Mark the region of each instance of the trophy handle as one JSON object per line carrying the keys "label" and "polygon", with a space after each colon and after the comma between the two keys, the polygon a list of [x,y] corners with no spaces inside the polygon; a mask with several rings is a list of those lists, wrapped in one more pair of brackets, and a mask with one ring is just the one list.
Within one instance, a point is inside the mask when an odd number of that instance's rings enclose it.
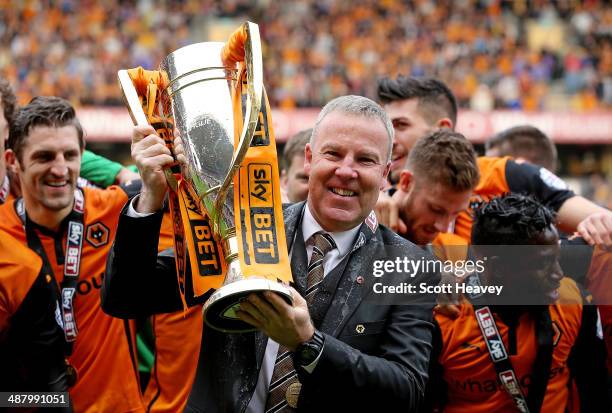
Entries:
{"label": "trophy handle", "polygon": [[120,87],[123,96],[124,102],[128,109],[128,111],[135,126],[140,125],[148,125],[149,123],[142,106],[136,90],[127,70],[119,70],[117,73]]}
{"label": "trophy handle", "polygon": [[[144,111],[139,97],[133,82],[129,75],[128,70],[119,70],[117,73],[118,79],[124,102],[128,109],[131,118],[135,126],[142,125],[148,125],[150,124]],[[178,189],[178,183],[170,168],[166,168],[164,171],[166,179],[170,187],[175,191]]]}
{"label": "trophy handle", "polygon": [[[245,117],[239,142],[232,159],[229,170],[219,190],[218,195],[215,201],[215,211],[221,211],[228,193],[230,187],[233,183],[234,177],[243,161],[250,146],[258,124],[263,92],[263,71],[261,42],[258,25],[251,22],[247,22],[240,28],[246,31],[246,40],[244,43],[244,61],[247,71],[247,95]],[[220,229],[220,221],[221,217],[218,214],[214,223],[216,232]],[[231,38],[226,46],[233,42]],[[236,33],[231,37],[237,36]]]}

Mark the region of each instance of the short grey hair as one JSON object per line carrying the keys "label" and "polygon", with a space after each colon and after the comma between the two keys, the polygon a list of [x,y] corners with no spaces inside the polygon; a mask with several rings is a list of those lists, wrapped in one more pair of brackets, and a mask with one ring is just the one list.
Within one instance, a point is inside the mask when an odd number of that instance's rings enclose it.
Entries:
{"label": "short grey hair", "polygon": [[337,97],[326,104],[318,115],[310,140],[311,147],[314,147],[315,138],[320,124],[327,115],[334,112],[339,112],[350,115],[363,116],[368,118],[379,119],[385,127],[388,137],[388,147],[386,163],[390,162],[394,135],[394,129],[391,121],[384,109],[378,104],[372,100],[362,96],[350,95]]}

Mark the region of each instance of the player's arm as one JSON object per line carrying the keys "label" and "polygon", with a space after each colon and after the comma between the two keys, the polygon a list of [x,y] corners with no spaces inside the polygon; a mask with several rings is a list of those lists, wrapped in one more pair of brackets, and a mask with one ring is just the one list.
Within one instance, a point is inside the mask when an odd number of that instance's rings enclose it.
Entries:
{"label": "player's arm", "polygon": [[104,188],[114,184],[125,184],[131,181],[139,179],[139,174],[125,167],[119,163],[113,161],[85,149],[83,155],[81,165],[81,176],[94,184]]}
{"label": "player's arm", "polygon": [[534,196],[538,201],[557,212],[557,225],[560,230],[567,233],[579,232],[590,245],[601,245],[612,248],[612,212],[600,207],[570,190],[565,182],[551,172],[544,168],[527,163],[519,163],[509,160],[506,165],[505,175],[510,191]]}
{"label": "player's arm", "polygon": [[612,212],[595,204],[592,202],[580,196],[574,196],[564,202],[558,212],[557,218],[559,227],[562,231],[569,232],[577,231],[590,245],[600,245],[608,247],[612,247]]}
{"label": "player's arm", "polygon": [[132,182],[140,179],[140,175],[134,170],[130,167],[122,167],[119,171],[115,177],[115,184],[128,184]]}

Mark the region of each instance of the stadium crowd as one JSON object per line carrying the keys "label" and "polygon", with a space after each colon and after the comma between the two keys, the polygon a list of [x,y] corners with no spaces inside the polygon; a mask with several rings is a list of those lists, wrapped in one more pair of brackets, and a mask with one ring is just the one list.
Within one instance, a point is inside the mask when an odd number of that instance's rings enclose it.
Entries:
{"label": "stadium crowd", "polygon": [[152,70],[171,50],[202,39],[201,29],[225,18],[252,19],[260,24],[265,45],[266,81],[273,107],[319,107],[335,96],[350,93],[374,97],[376,79],[385,75],[435,76],[446,82],[456,94],[460,106],[487,111],[494,108],[590,110],[612,104],[612,10],[602,1],[572,2],[524,1],[499,1],[365,0],[346,2],[326,0],[264,1],[235,0],[219,2],[210,0],[160,1],[31,1],[9,0],[0,4],[0,38],[4,46],[0,51],[0,74],[15,85],[20,101],[25,102],[36,94],[64,96],[77,105],[121,105],[121,99],[116,84],[116,68],[141,66]]}
{"label": "stadium crowd", "polygon": [[[0,38],[9,47],[0,49],[0,384],[1,398],[27,391],[67,392],[70,401],[60,411],[68,413],[371,411],[392,412],[612,412],[612,211],[577,194],[556,174],[558,154],[552,139],[531,124],[506,129],[485,142],[486,155],[478,157],[470,141],[456,130],[460,106],[484,110],[496,108],[592,110],[612,104],[612,11],[601,2],[485,1],[259,1],[95,1],[52,0],[39,2],[6,1],[0,9]],[[128,65],[153,68],[168,52],[191,42],[199,27],[246,16],[260,24],[265,44],[266,86],[276,107],[314,106],[322,109],[312,127],[295,135],[285,144],[280,177],[267,175],[266,167],[275,163],[269,118],[262,115],[252,149],[259,151],[240,172],[239,198],[254,202],[238,221],[210,226],[186,179],[177,184],[165,174],[169,168],[198,164],[211,146],[194,146],[191,133],[214,133],[198,118],[198,127],[179,132],[171,145],[158,128],[163,122],[134,125],[130,142],[135,171],[85,150],[87,139],[74,106],[122,104],[115,71]],[[195,298],[208,262],[241,266],[261,264],[255,250],[285,259],[272,274],[292,275],[285,300],[265,288],[224,306],[219,316],[201,310],[212,289]],[[215,169],[233,158],[230,150],[215,149]],[[147,95],[137,88],[143,106],[156,104],[153,83]],[[283,207],[271,192],[282,188]],[[414,263],[412,275],[398,264]],[[473,258],[483,269],[465,268]],[[387,288],[380,297],[375,285]]]}

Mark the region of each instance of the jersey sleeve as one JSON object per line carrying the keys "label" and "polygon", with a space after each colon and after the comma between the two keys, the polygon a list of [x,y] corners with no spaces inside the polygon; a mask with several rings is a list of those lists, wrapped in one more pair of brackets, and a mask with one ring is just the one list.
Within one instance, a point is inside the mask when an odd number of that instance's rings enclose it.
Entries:
{"label": "jersey sleeve", "polygon": [[42,260],[25,246],[17,244],[8,245],[8,235],[0,234],[4,238],[0,240],[0,323],[0,387],[5,391],[66,391],[68,387],[65,358],[68,350],[60,323],[59,292],[55,283],[50,276],[42,272]]}
{"label": "jersey sleeve", "polygon": [[85,150],[81,162],[81,177],[101,187],[105,188],[115,183],[116,176],[123,167],[122,165],[87,150]]}
{"label": "jersey sleeve", "polygon": [[0,339],[8,329],[12,318],[19,308],[35,282],[42,265],[42,260],[32,251],[15,240],[5,232],[0,231],[0,273]]}
{"label": "jersey sleeve", "polygon": [[566,200],[575,196],[564,181],[545,168],[526,163],[518,163],[512,160],[507,160],[505,174],[508,187],[511,192],[520,193],[534,196],[539,202],[552,209],[557,212]]}

